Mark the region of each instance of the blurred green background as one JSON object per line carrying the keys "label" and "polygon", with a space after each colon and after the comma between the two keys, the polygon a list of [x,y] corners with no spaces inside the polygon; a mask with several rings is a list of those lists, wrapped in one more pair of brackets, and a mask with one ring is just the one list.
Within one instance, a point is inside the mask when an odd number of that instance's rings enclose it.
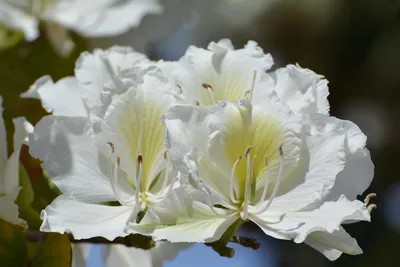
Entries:
{"label": "blurred green background", "polygon": [[[333,116],[354,121],[368,135],[368,144],[375,167],[375,177],[367,193],[376,192],[379,196],[372,201],[378,205],[378,209],[372,213],[372,222],[350,225],[345,227],[358,241],[365,253],[359,256],[343,256],[332,263],[307,246],[272,239],[260,234],[258,238],[276,247],[277,266],[400,266],[398,258],[400,246],[400,179],[399,175],[400,143],[400,0],[306,0],[302,1],[286,0],[281,1],[255,0],[242,1],[238,0],[193,0],[165,1],[166,11],[161,16],[147,16],[140,27],[116,38],[84,40],[78,36],[73,36],[77,46],[72,55],[66,59],[58,57],[43,35],[33,43],[19,42],[16,46],[0,52],[0,93],[4,100],[4,114],[10,145],[12,141],[12,117],[24,116],[34,124],[46,113],[42,108],[39,101],[19,98],[20,93],[25,92],[35,80],[48,73],[55,80],[73,74],[75,61],[81,52],[96,47],[106,47],[112,44],[132,45],[138,50],[146,53],[153,59],[177,59],[184,53],[188,45],[207,46],[208,42],[230,37],[237,47],[242,47],[249,39],[257,41],[264,50],[272,54],[276,63],[274,68],[297,62],[302,66],[323,75],[329,80],[331,112]],[[38,162],[30,158],[25,147],[20,157],[30,175],[34,185],[41,183],[42,175]],[[35,203],[38,210],[44,203]]]}

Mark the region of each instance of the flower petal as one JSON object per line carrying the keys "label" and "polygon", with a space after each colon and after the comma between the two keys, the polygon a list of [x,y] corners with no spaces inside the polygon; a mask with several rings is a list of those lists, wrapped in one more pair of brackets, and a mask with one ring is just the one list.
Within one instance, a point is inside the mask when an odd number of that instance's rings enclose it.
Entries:
{"label": "flower petal", "polygon": [[337,121],[343,128],[346,133],[346,140],[345,144],[346,152],[346,164],[344,169],[338,174],[335,185],[328,199],[336,199],[343,193],[349,200],[354,200],[368,188],[374,176],[374,166],[367,148],[365,148],[366,144],[366,136],[361,131],[358,126],[351,122],[337,119]]}
{"label": "flower petal", "polygon": [[254,77],[254,72],[258,72],[262,73],[269,69],[274,63],[270,54],[264,54],[261,48],[257,46],[257,42],[249,41],[243,49],[234,50],[231,41],[227,39],[223,39],[216,43],[210,43],[207,50],[191,46],[187,49],[186,53],[180,60],[182,68],[175,76],[176,81],[183,89],[183,93],[187,101],[191,103],[197,101],[202,105],[209,105],[213,104],[208,91],[204,88],[203,83],[207,84],[211,86],[216,101],[218,101],[226,99],[230,101],[240,100],[251,88]]}
{"label": "flower petal", "polygon": [[323,78],[323,76],[319,75],[308,69],[304,69],[297,65],[288,65],[273,72],[268,75],[263,77],[262,81],[255,87],[255,99],[257,99],[256,94],[259,93],[269,93],[270,91],[264,89],[268,88],[272,88],[277,94],[290,108],[294,112],[299,115],[311,113],[320,113],[328,115],[329,113],[329,104],[327,98],[329,93],[327,85],[328,81]]}
{"label": "flower petal", "polygon": [[81,95],[83,89],[74,77],[66,77],[54,83],[50,76],[43,76],[36,81],[29,89],[29,90],[20,96],[24,98],[31,98],[40,99],[44,108],[49,112],[53,113],[53,115],[62,116],[79,116],[86,117],[88,113]]}
{"label": "flower petal", "polygon": [[106,155],[100,152],[90,137],[85,132],[85,128],[86,119],[81,117],[65,117],[45,116],[36,126],[34,132],[30,139],[30,152],[33,157],[38,158],[43,161],[42,168],[46,170],[54,182],[64,194],[67,194],[70,198],[91,203],[98,203],[106,201],[114,201],[116,198],[113,192],[107,170],[109,160]]}
{"label": "flower petal", "polygon": [[239,218],[236,215],[227,211],[217,208],[214,209],[222,215],[220,216],[216,215],[208,206],[200,202],[195,201],[193,202],[182,188],[173,191],[167,199],[160,206],[156,206],[148,210],[142,220],[139,224],[133,223],[129,223],[127,227],[128,232],[136,232],[152,236],[154,240],[167,240],[171,242],[210,242],[218,240],[229,227],[232,224]]}
{"label": "flower petal", "polygon": [[292,239],[297,243],[303,242],[311,233],[318,232],[323,232],[332,233],[340,230],[340,226],[343,222],[348,220],[357,221],[370,221],[370,215],[364,203],[357,200],[351,202],[343,195],[336,201],[326,202],[317,209],[306,211],[285,212],[279,221],[276,221],[276,212],[265,212],[257,216],[253,215],[251,217],[252,220],[259,225],[262,230],[267,234],[272,230],[274,231],[284,239]]}
{"label": "flower petal", "polygon": [[87,52],[83,52],[77,60],[75,70],[75,75],[80,85],[83,87],[82,92],[82,96],[86,104],[90,109],[97,105],[99,105],[101,92],[105,83],[112,77],[120,73],[121,70],[131,68],[136,62],[148,61],[145,55],[134,51],[131,47],[123,47],[115,46],[106,50],[96,49],[91,53]]}
{"label": "flower petal", "polygon": [[17,189],[12,192],[10,192],[5,194],[4,195],[0,187],[0,218],[9,222],[13,224],[19,224],[20,220],[19,219],[19,209],[15,202],[19,192],[19,189]]}
{"label": "flower petal", "polygon": [[325,198],[330,192],[335,183],[337,175],[345,167],[345,147],[344,149],[345,136],[343,128],[338,125],[335,119],[319,114],[311,117],[308,134],[303,142],[304,146],[301,150],[300,160],[297,167],[288,178],[286,178],[280,186],[277,197],[273,200],[269,210],[272,211],[293,211],[314,205],[319,205],[321,200]]}
{"label": "flower petal", "polygon": [[86,244],[82,243],[80,244],[72,244],[72,267],[81,267],[86,266],[90,251],[92,247],[92,244]]}
{"label": "flower petal", "polygon": [[99,236],[101,236],[109,240],[112,240],[119,236],[125,236],[124,230],[126,223],[130,218],[134,208],[127,206],[109,206],[85,203],[76,201],[69,198],[67,196],[61,195],[55,199],[52,203],[43,210],[41,214],[41,218],[43,222],[40,230],[46,232],[56,232],[60,233],[69,232],[73,235],[75,239],[84,239]]}
{"label": "flower petal", "polygon": [[314,232],[309,235],[305,241],[305,243],[317,250],[326,256],[329,260],[333,261],[340,257],[341,254],[344,253],[351,255],[357,255],[363,253],[356,240],[349,235],[343,228],[344,227],[339,227],[339,230],[336,230],[330,233],[319,231]]}

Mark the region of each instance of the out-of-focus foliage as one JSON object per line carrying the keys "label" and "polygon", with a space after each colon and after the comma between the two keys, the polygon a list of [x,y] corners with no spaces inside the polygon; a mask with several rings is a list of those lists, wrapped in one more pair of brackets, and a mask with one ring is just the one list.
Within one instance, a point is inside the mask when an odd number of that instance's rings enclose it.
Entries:
{"label": "out-of-focus foliage", "polygon": [[67,267],[71,266],[71,245],[67,234],[62,235],[53,233],[46,235],[46,236],[43,242],[37,245],[38,247],[36,252],[33,258],[30,263],[32,267],[51,267],[56,266],[63,267]]}
{"label": "out-of-focus foliage", "polygon": [[20,228],[0,219],[0,266],[25,266],[28,260],[28,251],[24,234],[22,233]]}
{"label": "out-of-focus foliage", "polygon": [[17,44],[23,37],[23,33],[19,32],[13,31],[9,29],[2,24],[0,22],[0,51],[3,50],[7,49]]}

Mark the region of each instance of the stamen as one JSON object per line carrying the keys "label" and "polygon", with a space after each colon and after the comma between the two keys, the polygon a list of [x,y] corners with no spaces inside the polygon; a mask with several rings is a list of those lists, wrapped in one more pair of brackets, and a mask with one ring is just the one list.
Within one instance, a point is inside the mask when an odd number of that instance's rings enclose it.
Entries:
{"label": "stamen", "polygon": [[183,91],[182,87],[178,84],[176,84],[176,87],[180,90],[179,94],[182,94],[183,92]]}
{"label": "stamen", "polygon": [[110,77],[114,77],[116,75],[112,67],[110,62],[107,58],[103,56],[102,58],[101,56],[101,59]]}
{"label": "stamen", "polygon": [[365,205],[368,205],[371,199],[377,196],[377,194],[375,193],[371,193],[367,195],[364,201]]}
{"label": "stamen", "polygon": [[373,210],[377,209],[377,205],[375,204],[371,204],[367,206],[367,209],[370,214]]}
{"label": "stamen", "polygon": [[245,186],[243,208],[243,215],[241,212],[241,216],[243,220],[246,220],[248,215],[249,187],[251,176],[251,169],[250,152],[253,147],[249,146],[251,147],[246,148],[245,154],[246,158],[246,175]]}
{"label": "stamen", "polygon": [[[262,195],[260,199],[260,203],[265,200],[268,189],[269,183],[269,177],[268,174],[264,181],[264,186]],[[264,160],[265,167],[266,166],[268,166],[268,155],[265,155]]]}
{"label": "stamen", "polygon": [[237,204],[240,202],[235,198],[234,193],[236,180],[235,179],[235,172],[236,168],[240,161],[242,157],[241,155],[238,155],[238,157],[234,164],[231,172],[230,181],[230,198],[233,203]]}
{"label": "stamen", "polygon": [[206,83],[203,83],[202,86],[203,88],[207,89],[208,93],[209,93],[211,100],[211,101],[213,105],[217,103],[214,97],[213,91],[214,91],[212,87],[210,87],[212,86]]}
{"label": "stamen", "polygon": [[196,106],[200,106],[200,105],[199,101],[194,101],[194,103]]}
{"label": "stamen", "polygon": [[142,175],[143,169],[143,158],[141,154],[139,154],[137,158],[138,170],[137,180],[136,187],[135,197],[136,201],[136,208],[141,210],[141,207],[139,197],[141,186]]}
{"label": "stamen", "polygon": [[256,210],[255,214],[260,214],[264,212],[269,208],[272,203],[272,202],[276,195],[282,179],[283,160],[282,153],[282,147],[281,145],[279,149],[281,156],[279,165],[279,169],[277,178],[272,194],[267,202],[264,202],[264,199],[260,199],[260,204],[256,206],[257,212]]}
{"label": "stamen", "polygon": [[164,159],[167,160],[168,151],[166,150],[165,149],[164,155]]}
{"label": "stamen", "polygon": [[113,154],[115,152],[115,148],[114,144],[110,141],[107,142],[107,143],[111,148],[111,153]]}

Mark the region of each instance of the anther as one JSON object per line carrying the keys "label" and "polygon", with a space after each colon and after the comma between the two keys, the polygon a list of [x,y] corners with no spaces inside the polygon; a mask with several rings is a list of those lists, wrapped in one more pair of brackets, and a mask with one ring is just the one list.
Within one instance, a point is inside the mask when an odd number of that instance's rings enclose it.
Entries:
{"label": "anther", "polygon": [[206,89],[211,89],[209,90],[214,91],[211,85],[210,85],[206,83],[202,83],[202,87]]}
{"label": "anther", "polygon": [[166,150],[165,149],[164,155],[164,159],[167,160],[168,151]]}
{"label": "anther", "polygon": [[107,143],[111,148],[111,152],[114,153],[115,152],[115,148],[114,144],[110,141],[107,142]]}
{"label": "anther", "polygon": [[137,158],[137,164],[139,165],[143,164],[143,158],[142,154],[139,154]]}
{"label": "anther", "polygon": [[200,105],[199,101],[195,101],[193,102],[196,106],[200,106]]}
{"label": "anther", "polygon": [[364,200],[365,205],[368,205],[371,199],[377,196],[377,194],[375,193],[371,193],[369,194],[368,194]]}
{"label": "anther", "polygon": [[244,155],[247,157],[250,152],[253,148],[254,147],[250,146],[246,148]]}
{"label": "anther", "polygon": [[118,156],[116,156],[117,160],[117,165],[119,168],[120,164],[120,157]]}
{"label": "anther", "polygon": [[183,91],[182,87],[178,84],[176,84],[176,86],[179,90],[180,89],[179,95],[180,94],[184,93],[183,92]]}
{"label": "anther", "polygon": [[377,209],[377,205],[375,204],[371,204],[367,206],[367,209],[370,214],[373,210]]}
{"label": "anther", "polygon": [[268,166],[268,157],[267,153],[264,157],[264,162],[265,166]]}
{"label": "anther", "polygon": [[283,154],[283,144],[281,144],[279,148],[279,155],[282,156]]}

